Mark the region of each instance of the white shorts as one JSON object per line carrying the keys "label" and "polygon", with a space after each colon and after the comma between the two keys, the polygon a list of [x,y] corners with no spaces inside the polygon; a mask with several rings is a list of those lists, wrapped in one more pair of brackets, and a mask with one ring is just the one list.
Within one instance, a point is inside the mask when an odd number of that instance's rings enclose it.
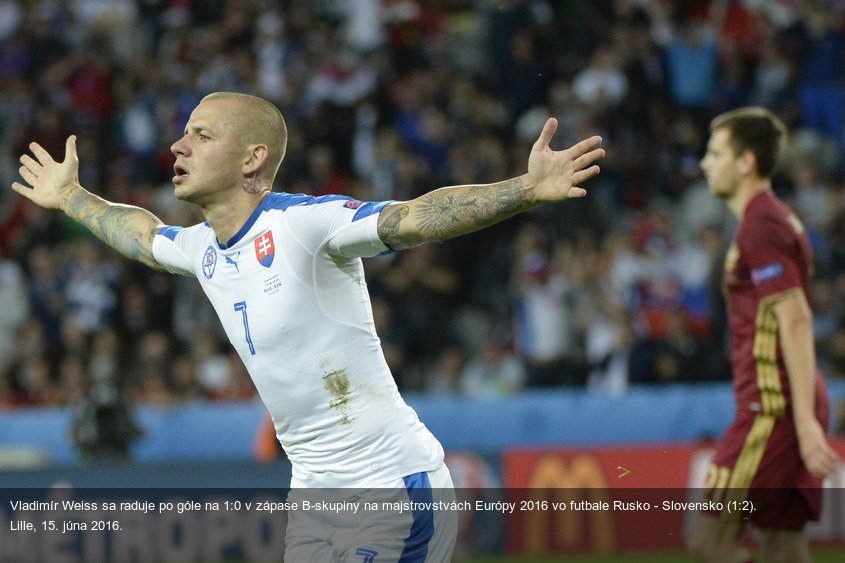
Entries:
{"label": "white shorts", "polygon": [[397,481],[396,488],[376,489],[291,490],[287,502],[296,504],[297,510],[289,510],[284,561],[288,563],[334,562],[339,563],[446,563],[450,561],[456,543],[458,514],[454,507],[456,496],[448,468],[444,464],[437,470],[410,475]]}

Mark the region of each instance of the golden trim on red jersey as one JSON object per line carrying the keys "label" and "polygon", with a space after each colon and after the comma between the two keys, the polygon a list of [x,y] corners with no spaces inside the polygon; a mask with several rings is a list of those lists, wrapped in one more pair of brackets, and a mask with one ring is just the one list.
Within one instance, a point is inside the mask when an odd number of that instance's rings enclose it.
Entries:
{"label": "golden trim on red jersey", "polygon": [[762,408],[762,413],[779,418],[784,418],[786,411],[786,399],[780,377],[780,373],[777,361],[778,341],[778,320],[775,311],[775,304],[792,293],[801,290],[800,288],[791,288],[787,290],[760,300],[755,325],[755,333],[753,349],[753,355],[756,363],[757,383],[761,398]]}

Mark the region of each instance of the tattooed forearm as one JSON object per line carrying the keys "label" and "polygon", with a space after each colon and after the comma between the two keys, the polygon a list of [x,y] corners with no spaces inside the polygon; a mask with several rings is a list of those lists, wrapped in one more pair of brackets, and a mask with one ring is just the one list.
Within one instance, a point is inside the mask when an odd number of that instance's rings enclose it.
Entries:
{"label": "tattooed forearm", "polygon": [[110,203],[84,190],[80,190],[69,196],[63,207],[67,215],[91,231],[96,237],[127,257],[141,262],[149,266],[156,267],[157,263],[152,254],[152,241],[158,228],[162,226],[161,221],[148,211],[137,207]]}
{"label": "tattooed forearm", "polygon": [[525,197],[521,181],[516,179],[495,185],[483,186],[465,186],[452,189],[436,190],[420,198],[414,212],[424,237],[431,240],[444,240],[490,226],[524,209]]}
{"label": "tattooed forearm", "polygon": [[424,242],[445,240],[487,227],[533,206],[529,201],[527,191],[521,177],[499,183],[487,185],[450,187],[432,191],[410,202],[385,208],[379,219],[379,235],[383,242],[394,249],[407,248]]}

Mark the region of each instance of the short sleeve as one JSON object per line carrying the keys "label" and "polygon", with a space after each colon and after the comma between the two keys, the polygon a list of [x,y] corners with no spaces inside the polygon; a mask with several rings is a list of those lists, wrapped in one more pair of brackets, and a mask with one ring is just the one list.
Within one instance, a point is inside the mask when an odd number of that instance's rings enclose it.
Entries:
{"label": "short sleeve", "polygon": [[333,233],[326,242],[326,250],[330,255],[349,259],[360,257],[368,257],[375,256],[390,250],[378,236],[378,215],[371,215],[363,219],[355,221]]}
{"label": "short sleeve", "polygon": [[188,254],[183,247],[185,230],[183,228],[174,226],[166,226],[159,231],[153,240],[152,249],[155,260],[169,272],[175,274],[191,277],[196,277]]}
{"label": "short sleeve", "polygon": [[752,283],[760,296],[765,297],[778,294],[790,289],[802,286],[802,264],[797,235],[793,226],[770,216],[762,216],[748,223],[742,241],[741,251],[744,255]]}
{"label": "short sleeve", "polygon": [[351,259],[360,257],[375,256],[390,249],[378,237],[378,218],[380,211],[391,201],[373,202],[363,202],[341,196],[325,196],[311,199],[286,209],[287,221],[297,239],[311,252],[324,251],[334,258]]}

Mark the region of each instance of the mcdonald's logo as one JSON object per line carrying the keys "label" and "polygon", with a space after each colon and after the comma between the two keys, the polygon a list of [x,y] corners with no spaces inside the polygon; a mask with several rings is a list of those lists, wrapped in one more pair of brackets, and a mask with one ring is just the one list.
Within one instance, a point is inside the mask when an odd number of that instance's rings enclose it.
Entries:
{"label": "mcdonald's logo", "polygon": [[601,552],[608,552],[617,549],[617,536],[613,512],[608,510],[584,508],[614,502],[603,466],[594,455],[583,453],[574,456],[567,460],[559,454],[547,454],[538,458],[531,468],[525,493],[527,502],[535,501],[534,506],[541,505],[548,508],[543,510],[529,510],[522,512],[522,542],[524,552],[534,554],[561,551],[583,550]]}

